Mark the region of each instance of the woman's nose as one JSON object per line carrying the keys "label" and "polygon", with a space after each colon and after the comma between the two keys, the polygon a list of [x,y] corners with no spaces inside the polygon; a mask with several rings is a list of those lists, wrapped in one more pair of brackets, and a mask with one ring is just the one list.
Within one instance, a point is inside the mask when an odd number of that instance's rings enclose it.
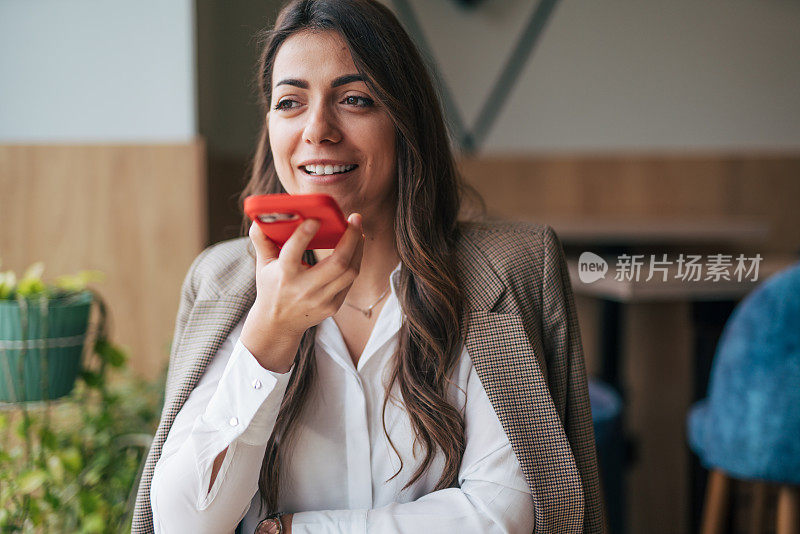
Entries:
{"label": "woman's nose", "polygon": [[303,136],[303,141],[313,144],[318,144],[327,141],[335,143],[341,139],[341,135],[339,130],[332,115],[332,111],[325,104],[319,104],[312,107],[307,114],[307,121],[304,129]]}

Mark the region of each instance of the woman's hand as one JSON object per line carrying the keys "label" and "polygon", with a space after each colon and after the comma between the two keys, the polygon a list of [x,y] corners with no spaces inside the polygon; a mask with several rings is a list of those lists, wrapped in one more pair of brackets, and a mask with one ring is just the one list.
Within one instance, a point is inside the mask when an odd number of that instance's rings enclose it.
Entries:
{"label": "woman's hand", "polygon": [[308,328],[318,324],[338,311],[359,272],[364,243],[360,214],[353,213],[348,219],[348,227],[331,255],[311,267],[302,262],[303,253],[319,228],[319,222],[311,219],[303,221],[280,249],[264,235],[259,226],[253,221],[249,233],[256,251],[256,300],[245,321],[241,337],[242,342],[266,369],[282,373],[290,369],[303,334]]}

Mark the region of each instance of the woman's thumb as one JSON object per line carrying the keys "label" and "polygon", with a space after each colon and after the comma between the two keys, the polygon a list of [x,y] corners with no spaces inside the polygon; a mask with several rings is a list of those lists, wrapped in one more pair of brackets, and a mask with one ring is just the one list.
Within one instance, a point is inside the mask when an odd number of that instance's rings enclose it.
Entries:
{"label": "woman's thumb", "polygon": [[252,221],[249,233],[250,238],[254,245],[257,257],[257,261],[261,265],[267,264],[278,257],[280,249],[264,234],[258,224],[254,221]]}

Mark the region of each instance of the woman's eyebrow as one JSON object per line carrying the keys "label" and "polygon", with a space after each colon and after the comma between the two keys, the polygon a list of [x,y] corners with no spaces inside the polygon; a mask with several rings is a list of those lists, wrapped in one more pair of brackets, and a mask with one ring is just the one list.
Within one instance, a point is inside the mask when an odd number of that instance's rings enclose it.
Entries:
{"label": "woman's eyebrow", "polygon": [[331,83],[331,87],[333,88],[350,83],[358,81],[364,81],[363,77],[358,74],[349,74],[347,75],[341,76],[337,78]]}
{"label": "woman's eyebrow", "polygon": [[[331,86],[333,88],[357,81],[364,81],[363,77],[358,74],[347,74],[349,75],[344,75],[337,78],[332,81]],[[309,83],[304,80],[293,78],[286,78],[276,83],[276,87],[280,85],[290,85],[305,89],[308,89]]]}

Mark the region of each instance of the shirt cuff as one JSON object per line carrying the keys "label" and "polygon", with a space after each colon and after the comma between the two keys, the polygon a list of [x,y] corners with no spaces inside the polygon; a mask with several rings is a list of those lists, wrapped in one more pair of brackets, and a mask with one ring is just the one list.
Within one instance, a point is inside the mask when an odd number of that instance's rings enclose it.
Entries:
{"label": "shirt cuff", "polygon": [[291,529],[293,534],[366,534],[367,510],[331,510],[327,511],[315,511],[293,513]]}
{"label": "shirt cuff", "polygon": [[267,443],[275,423],[284,394],[294,368],[294,364],[285,374],[266,370],[238,339],[215,391],[202,417],[204,425],[214,428],[227,437],[226,441],[230,442],[237,438],[246,443],[258,445]]}

